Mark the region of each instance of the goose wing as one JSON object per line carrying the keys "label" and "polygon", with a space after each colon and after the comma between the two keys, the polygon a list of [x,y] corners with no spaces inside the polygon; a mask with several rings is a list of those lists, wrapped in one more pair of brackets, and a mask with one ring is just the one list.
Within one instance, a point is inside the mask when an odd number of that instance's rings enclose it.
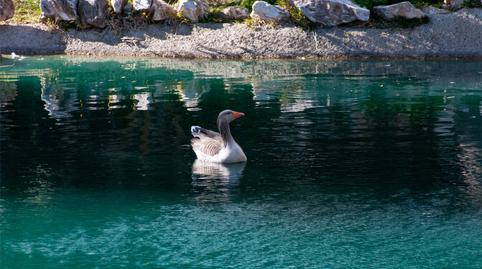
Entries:
{"label": "goose wing", "polygon": [[205,137],[201,138],[194,138],[191,140],[191,144],[195,152],[199,151],[200,152],[206,155],[210,156],[214,156],[220,152],[223,146],[223,144],[221,140],[209,138],[210,137]]}
{"label": "goose wing", "polygon": [[203,128],[199,126],[191,126],[191,132],[193,136],[199,138],[206,137],[214,139],[221,139],[221,137],[219,133]]}
{"label": "goose wing", "polygon": [[191,131],[194,138],[191,140],[191,144],[195,153],[197,151],[209,156],[214,156],[220,152],[223,147],[223,143],[222,138],[220,134],[216,132],[208,130],[198,126],[192,126]]}

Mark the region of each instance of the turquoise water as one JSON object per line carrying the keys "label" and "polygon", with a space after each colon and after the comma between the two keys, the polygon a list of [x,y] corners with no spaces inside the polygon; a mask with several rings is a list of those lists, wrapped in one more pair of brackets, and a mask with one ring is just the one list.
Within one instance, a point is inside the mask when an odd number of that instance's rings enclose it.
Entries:
{"label": "turquoise water", "polygon": [[[0,268],[482,268],[482,62],[442,61],[363,62],[263,61],[254,62],[104,59],[86,59],[70,57],[35,57],[17,61],[3,60],[0,69]],[[189,145],[191,124],[214,128],[216,115],[225,108],[246,112],[246,117],[232,123],[232,132],[248,157],[246,165],[205,165],[197,163]]]}

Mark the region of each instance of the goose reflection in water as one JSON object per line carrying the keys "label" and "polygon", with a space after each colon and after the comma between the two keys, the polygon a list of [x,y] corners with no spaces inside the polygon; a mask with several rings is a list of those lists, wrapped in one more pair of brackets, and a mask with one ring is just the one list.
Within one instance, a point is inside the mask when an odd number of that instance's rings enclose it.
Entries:
{"label": "goose reflection in water", "polygon": [[221,182],[236,185],[239,180],[242,176],[246,164],[245,162],[237,163],[232,163],[228,164],[207,162],[199,160],[195,160],[192,167],[192,175],[193,181],[202,181],[214,179]]}
{"label": "goose reflection in water", "polygon": [[233,189],[239,185],[239,181],[243,175],[243,173],[246,163],[239,163],[227,164],[206,162],[198,160],[195,160],[192,166],[192,184],[196,200],[202,202],[222,202],[229,201],[233,193]]}

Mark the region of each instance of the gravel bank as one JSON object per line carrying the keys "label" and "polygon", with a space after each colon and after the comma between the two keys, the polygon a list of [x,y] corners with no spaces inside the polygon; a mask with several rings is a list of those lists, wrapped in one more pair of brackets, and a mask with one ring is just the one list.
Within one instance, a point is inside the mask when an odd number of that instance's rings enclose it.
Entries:
{"label": "gravel bank", "polygon": [[[51,31],[44,25],[0,25],[0,52],[7,53],[14,51],[18,54],[64,54],[110,56],[151,56],[193,58],[294,58],[298,57],[319,58],[370,57],[457,57],[482,58],[482,9],[463,9],[453,13],[429,15],[431,22],[414,28],[406,29],[398,28],[382,29],[363,27],[345,27],[323,28],[307,31],[294,27],[268,28],[251,28],[243,24],[224,24],[216,23],[170,26],[161,24],[148,26],[127,32],[120,37],[109,31]],[[132,38],[127,40],[121,37]]]}

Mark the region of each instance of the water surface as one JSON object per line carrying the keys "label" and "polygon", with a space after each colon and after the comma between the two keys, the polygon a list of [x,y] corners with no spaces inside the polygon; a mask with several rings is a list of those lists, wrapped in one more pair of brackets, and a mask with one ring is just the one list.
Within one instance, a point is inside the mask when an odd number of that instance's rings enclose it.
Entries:
{"label": "water surface", "polygon": [[[17,61],[4,60],[0,69],[0,268],[397,268],[482,268],[482,62],[443,61],[367,62],[265,61],[253,62],[110,59],[86,59],[70,57],[35,57]],[[191,124],[214,129],[217,113],[226,108],[246,112],[246,117],[232,123],[232,132],[249,157],[246,164],[230,165],[198,164],[189,145]]]}

